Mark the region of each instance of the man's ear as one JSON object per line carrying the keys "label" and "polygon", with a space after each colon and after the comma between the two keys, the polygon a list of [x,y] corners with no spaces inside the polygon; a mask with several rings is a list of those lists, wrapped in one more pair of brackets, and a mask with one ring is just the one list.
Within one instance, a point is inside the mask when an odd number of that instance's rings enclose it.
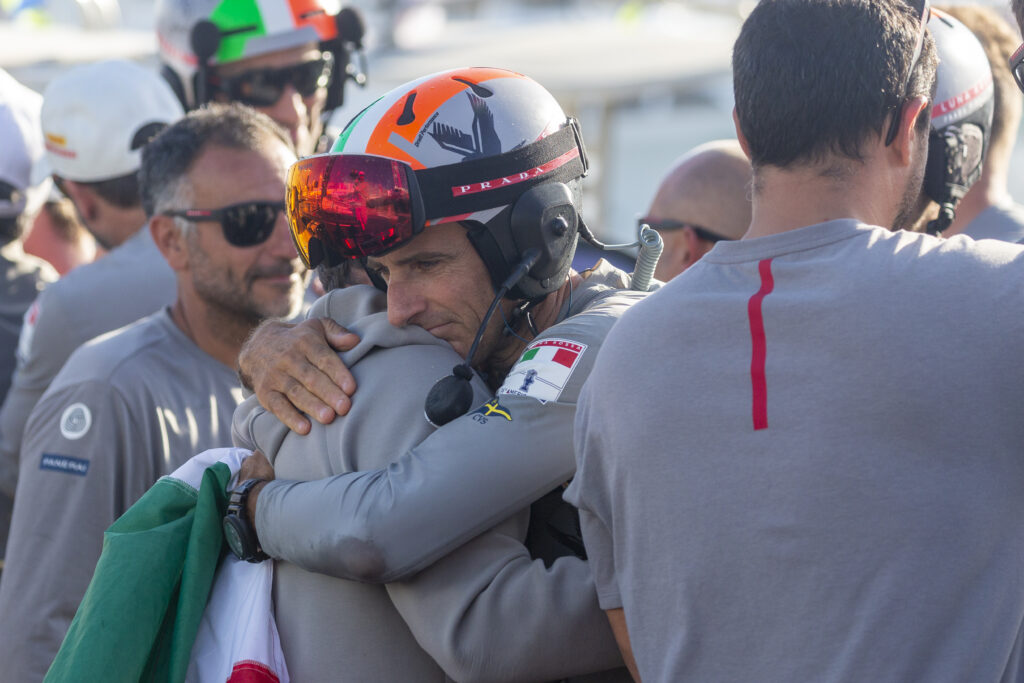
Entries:
{"label": "man's ear", "polygon": [[736,109],[735,106],[732,111],[732,115],[737,139],[745,156],[746,156],[749,161],[751,157],[749,148],[749,144],[741,128]]}
{"label": "man's ear", "polygon": [[686,256],[685,267],[687,268],[691,266],[695,263],[713,247],[713,243],[699,237],[694,229],[688,226],[683,229],[684,238],[686,246]]}
{"label": "man's ear", "polygon": [[149,220],[149,227],[153,240],[163,256],[173,270],[178,271],[187,269],[189,262],[189,254],[186,242],[187,238],[176,223],[174,218],[163,215],[156,215]]}
{"label": "man's ear", "polygon": [[[917,121],[925,109],[930,107],[929,101],[921,95],[907,100],[900,109],[900,120],[897,134],[892,144],[892,148],[899,157],[901,165],[907,166],[911,163],[913,148],[918,142],[920,138],[916,130]],[[927,146],[927,134],[924,139]],[[922,152],[927,153],[926,149]]]}

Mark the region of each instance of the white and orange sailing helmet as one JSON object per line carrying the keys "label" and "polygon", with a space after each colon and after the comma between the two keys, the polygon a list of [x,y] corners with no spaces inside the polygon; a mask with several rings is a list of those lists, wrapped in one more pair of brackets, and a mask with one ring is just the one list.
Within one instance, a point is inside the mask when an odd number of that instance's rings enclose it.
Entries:
{"label": "white and orange sailing helmet", "polygon": [[342,132],[330,153],[302,160],[290,170],[288,185],[288,213],[299,252],[309,265],[377,255],[401,245],[430,225],[459,221],[488,269],[496,288],[524,259],[524,255],[537,251],[536,263],[508,296],[518,299],[538,299],[563,285],[575,250],[580,220],[580,180],[587,170],[587,159],[576,121],[567,117],[549,91],[524,75],[502,69],[477,67],[451,70],[424,77],[392,90],[357,115]]}

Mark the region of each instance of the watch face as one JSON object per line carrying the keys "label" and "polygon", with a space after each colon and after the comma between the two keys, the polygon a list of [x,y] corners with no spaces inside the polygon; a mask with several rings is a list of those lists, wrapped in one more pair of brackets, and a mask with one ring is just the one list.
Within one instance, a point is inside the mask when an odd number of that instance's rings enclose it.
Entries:
{"label": "watch face", "polygon": [[229,516],[224,518],[223,523],[223,531],[225,539],[230,549],[234,555],[240,559],[245,559],[244,544],[238,530],[232,522],[235,518]]}

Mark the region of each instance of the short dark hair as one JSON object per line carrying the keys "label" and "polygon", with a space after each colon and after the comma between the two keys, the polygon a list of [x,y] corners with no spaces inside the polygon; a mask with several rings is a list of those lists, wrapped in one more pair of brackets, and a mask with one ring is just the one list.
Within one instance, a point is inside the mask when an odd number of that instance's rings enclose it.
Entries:
{"label": "short dark hair", "polygon": [[992,7],[976,5],[947,7],[943,9],[962,22],[978,39],[985,51],[993,74],[994,108],[989,156],[997,149],[1008,158],[1015,142],[1022,111],[1021,95],[1008,64],[1009,57],[1020,44],[1020,40],[1006,20]]}
{"label": "short dark hair", "polygon": [[[919,33],[920,19],[903,0],[762,0],[744,22],[733,52],[734,93],[739,126],[748,143],[753,168],[763,165],[785,167],[795,163],[816,163],[834,155],[861,161],[861,146],[871,135],[882,135],[890,117],[904,100],[917,96],[932,97],[936,61],[934,43],[927,35],[920,59],[904,94],[903,89]],[[927,130],[928,118],[925,114],[922,126]]]}
{"label": "short dark hair", "polygon": [[271,140],[278,140],[294,153],[294,146],[289,136],[269,117],[251,108],[235,103],[225,104],[210,104],[192,112],[164,130],[143,148],[141,167],[139,173],[142,204],[148,218],[170,207],[183,190],[182,182],[192,165],[208,145],[244,150],[254,150]]}

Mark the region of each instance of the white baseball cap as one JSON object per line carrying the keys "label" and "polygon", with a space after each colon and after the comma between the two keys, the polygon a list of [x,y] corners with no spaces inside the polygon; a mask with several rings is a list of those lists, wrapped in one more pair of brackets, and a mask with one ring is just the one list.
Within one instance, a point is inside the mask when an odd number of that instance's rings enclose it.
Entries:
{"label": "white baseball cap", "polygon": [[98,182],[124,176],[138,170],[141,164],[141,148],[162,128],[175,122],[184,115],[182,106],[165,80],[156,73],[127,60],[108,60],[71,69],[51,81],[43,93],[42,128],[47,162],[35,174],[48,173],[79,182]]}
{"label": "white baseball cap", "polygon": [[42,103],[42,96],[18,82],[6,72],[0,69],[0,181],[11,185],[16,191],[13,197],[0,196],[0,217],[10,217],[37,210],[45,200],[49,189],[49,182],[32,183],[32,167],[44,154],[42,133],[40,126],[40,111]]}

